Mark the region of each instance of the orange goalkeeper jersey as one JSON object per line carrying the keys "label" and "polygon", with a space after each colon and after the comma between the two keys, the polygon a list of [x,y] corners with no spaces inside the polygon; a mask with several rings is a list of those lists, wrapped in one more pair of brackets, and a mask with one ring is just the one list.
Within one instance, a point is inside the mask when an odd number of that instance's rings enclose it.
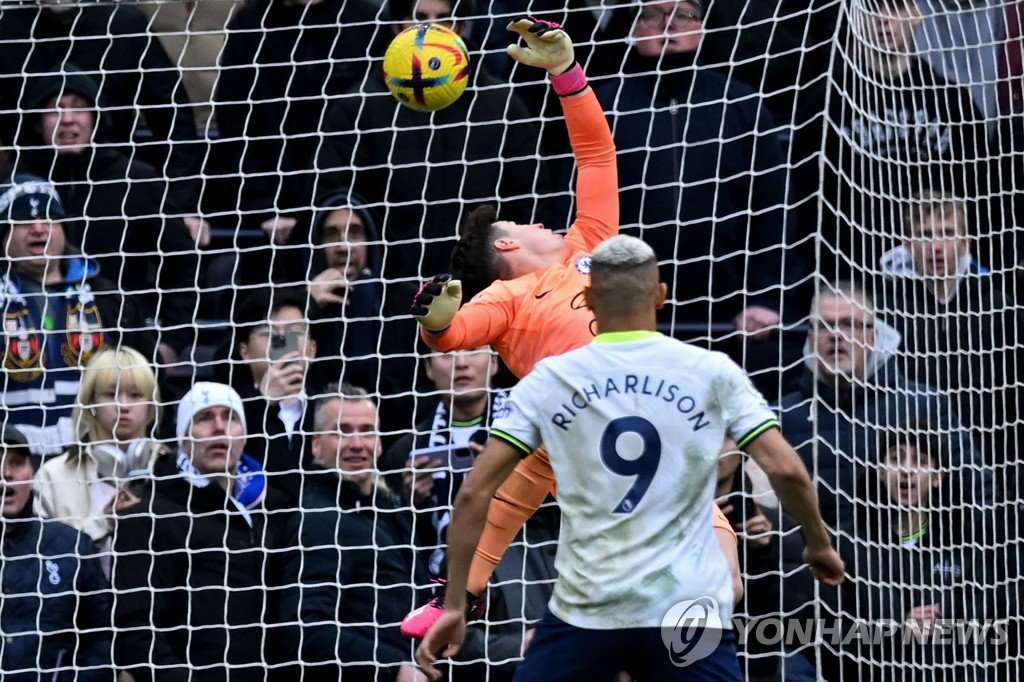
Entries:
{"label": "orange goalkeeper jersey", "polygon": [[593,316],[583,301],[583,288],[589,284],[590,254],[597,245],[618,233],[619,217],[618,186],[615,148],[604,113],[593,91],[588,89],[581,95],[561,100],[572,147],[578,165],[577,196],[577,218],[564,237],[572,249],[565,261],[507,281],[496,281],[461,308],[446,331],[438,333],[421,329],[422,338],[432,349],[447,352],[492,345],[513,374],[522,379],[541,359],[561,354],[588,344],[596,333]]}

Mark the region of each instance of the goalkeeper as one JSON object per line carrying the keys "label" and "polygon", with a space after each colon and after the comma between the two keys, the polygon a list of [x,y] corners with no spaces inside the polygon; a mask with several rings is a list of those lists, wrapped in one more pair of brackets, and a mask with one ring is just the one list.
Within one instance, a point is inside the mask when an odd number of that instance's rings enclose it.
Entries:
{"label": "goalkeeper", "polygon": [[[446,275],[435,276],[415,297],[412,312],[420,321],[422,338],[433,350],[448,352],[492,345],[515,376],[524,377],[538,361],[590,344],[596,333],[594,317],[583,301],[583,288],[589,284],[590,254],[597,245],[618,233],[619,210],[616,151],[605,115],[574,56],[571,40],[556,24],[522,18],[508,26],[525,40],[527,47],[509,46],[508,54],[523,64],[547,69],[564,110],[570,141],[578,167],[577,218],[564,237],[538,224],[524,225],[498,220],[493,206],[482,206],[472,212],[452,256],[452,269],[461,282]],[[484,590],[494,569],[512,540],[555,486],[548,455],[541,447],[534,455],[523,460],[495,496],[468,580],[471,613],[482,611]],[[408,636],[421,639],[444,610],[437,598],[406,617],[401,630]],[[719,513],[715,525],[719,539],[734,568],[734,589],[741,590],[735,556],[735,533]],[[460,309],[463,282],[473,299]]]}

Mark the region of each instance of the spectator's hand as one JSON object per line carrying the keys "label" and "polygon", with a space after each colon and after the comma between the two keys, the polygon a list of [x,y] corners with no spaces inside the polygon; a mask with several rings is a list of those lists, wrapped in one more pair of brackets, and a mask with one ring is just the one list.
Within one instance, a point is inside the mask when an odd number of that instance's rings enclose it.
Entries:
{"label": "spectator's hand", "polygon": [[158,351],[161,361],[166,365],[173,365],[177,363],[179,359],[179,355],[175,349],[166,343],[160,343],[158,347]]}
{"label": "spectator's hand", "polygon": [[259,386],[260,393],[265,397],[272,400],[276,400],[293,397],[301,392],[303,388],[305,375],[305,359],[297,350],[282,356],[280,360],[269,363],[267,372],[262,379]]}
{"label": "spectator's hand", "polygon": [[211,238],[211,228],[208,222],[201,217],[189,216],[182,219],[193,241],[199,248],[204,248],[209,245]]}
{"label": "spectator's hand", "polygon": [[521,652],[520,656],[525,656],[526,653],[532,641],[535,631],[536,630],[532,628],[525,631],[522,642]]}
{"label": "spectator's hand", "polygon": [[434,488],[434,479],[431,473],[414,471],[418,469],[437,469],[444,463],[438,459],[431,459],[429,455],[422,455],[417,457],[412,461],[411,465],[414,470],[403,472],[403,493],[406,500],[411,502],[414,506],[418,506],[427,498]]}
{"label": "spectator's hand", "polygon": [[466,627],[466,617],[464,609],[457,610],[446,607],[443,613],[426,634],[416,651],[416,661],[431,680],[439,680],[442,674],[435,666],[439,655],[443,658],[450,658],[456,654],[461,647],[465,637]]}
{"label": "spectator's hand", "polygon": [[125,487],[121,487],[117,491],[111,498],[105,506],[102,513],[109,518],[130,507],[141,502],[141,499]]}
{"label": "spectator's hand", "polygon": [[[768,546],[771,541],[771,537],[767,534],[772,531],[773,527],[770,521],[764,515],[760,513],[748,519],[743,523],[733,523],[733,529],[738,532],[749,546],[761,548]],[[728,516],[734,509],[733,504],[728,504],[720,509],[724,515]]]}
{"label": "spectator's hand", "polygon": [[575,61],[572,41],[559,24],[551,22],[523,17],[507,25],[508,30],[515,32],[526,42],[526,47],[515,44],[508,46],[506,51],[509,56],[522,64],[546,69],[552,75],[560,75],[569,69]]}
{"label": "spectator's hand", "polygon": [[803,561],[809,565],[813,577],[829,585],[840,585],[844,579],[845,566],[843,561],[830,543],[820,547],[809,545],[803,550]]}
{"label": "spectator's hand", "polygon": [[321,307],[330,304],[347,305],[348,299],[349,283],[342,270],[335,268],[328,268],[315,277],[311,282],[309,288],[310,295]]}
{"label": "spectator's hand", "polygon": [[747,306],[734,319],[734,325],[737,330],[750,335],[751,339],[759,341],[767,339],[770,335],[772,327],[777,326],[781,320],[778,312],[761,306]]}
{"label": "spectator's hand", "polygon": [[402,665],[395,679],[395,682],[425,682],[428,678],[414,666],[410,665]]}
{"label": "spectator's hand", "polygon": [[941,617],[941,605],[937,603],[928,605],[913,607],[906,617],[907,625],[922,634],[925,639],[929,637],[935,621]]}
{"label": "spectator's hand", "polygon": [[276,216],[263,222],[260,227],[270,238],[271,243],[277,245],[284,245],[288,240],[297,223],[295,218],[280,216]]}
{"label": "spectator's hand", "polygon": [[432,331],[443,331],[448,327],[458,311],[462,300],[462,289],[460,280],[453,280],[449,274],[435,276],[420,289],[414,297],[410,312],[420,323],[425,328]]}

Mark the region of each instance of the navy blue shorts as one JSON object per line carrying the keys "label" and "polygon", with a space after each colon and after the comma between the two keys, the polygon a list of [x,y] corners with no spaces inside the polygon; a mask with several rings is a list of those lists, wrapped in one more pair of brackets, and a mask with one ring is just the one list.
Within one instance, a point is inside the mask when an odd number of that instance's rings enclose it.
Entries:
{"label": "navy blue shorts", "polygon": [[594,630],[578,628],[562,621],[547,610],[538,624],[524,661],[515,673],[514,682],[610,682],[615,680],[619,672],[626,671],[642,682],[700,681],[717,682],[743,682],[737,659],[735,631],[721,631],[721,641],[710,654],[683,667],[674,665],[659,628],[641,628],[614,630]]}

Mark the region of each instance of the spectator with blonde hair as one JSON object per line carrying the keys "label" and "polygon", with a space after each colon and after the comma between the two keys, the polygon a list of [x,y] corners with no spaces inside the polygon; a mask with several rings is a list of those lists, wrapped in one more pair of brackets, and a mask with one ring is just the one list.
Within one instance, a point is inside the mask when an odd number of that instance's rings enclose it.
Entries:
{"label": "spectator with blonde hair", "polygon": [[161,446],[152,440],[152,432],[159,415],[159,392],[154,371],[142,354],[125,345],[120,350],[105,350],[95,355],[84,370],[72,418],[77,441],[61,455],[45,463],[36,476],[35,510],[41,517],[57,519],[86,533],[100,549],[108,545],[112,527],[111,509],[120,483],[134,471],[149,470]]}

